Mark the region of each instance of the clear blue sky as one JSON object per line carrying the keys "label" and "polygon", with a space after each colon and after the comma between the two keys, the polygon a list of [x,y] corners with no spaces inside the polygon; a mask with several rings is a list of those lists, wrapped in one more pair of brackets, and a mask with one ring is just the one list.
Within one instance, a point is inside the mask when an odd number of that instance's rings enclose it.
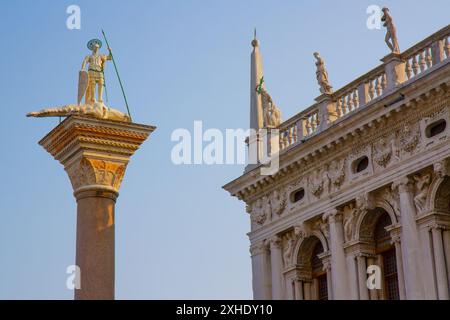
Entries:
{"label": "clear blue sky", "polygon": [[[56,118],[33,119],[24,117],[27,112],[45,107],[75,102],[77,77],[83,57],[87,54],[86,43],[90,38],[101,37],[100,29],[105,28],[115,55],[135,121],[158,126],[157,130],[135,155],[128,167],[116,208],[116,297],[124,299],[211,298],[251,298],[251,267],[248,249],[249,220],[243,204],[228,195],[220,186],[242,174],[243,166],[174,166],[170,158],[171,147],[170,135],[175,128],[193,129],[193,120],[202,120],[206,128],[247,128],[249,121],[249,61],[253,28],[257,28],[262,50],[267,88],[286,118],[309,106],[319,94],[316,82],[313,52],[318,50],[326,61],[332,86],[337,89],[377,65],[388,50],[384,43],[384,30],[367,30],[366,25],[366,7],[371,4],[388,5],[396,21],[401,49],[405,49],[448,24],[449,0],[417,1],[240,1],[167,1],[0,1],[0,86],[2,113],[0,131],[2,180],[0,184],[0,298],[72,299],[73,293],[65,287],[67,266],[75,263],[75,246],[76,206],[68,178],[61,165],[36,143],[59,122]],[[125,111],[117,80],[111,63],[106,71],[110,105]],[[77,3],[81,8],[81,30],[67,30],[66,25],[66,7]]]}

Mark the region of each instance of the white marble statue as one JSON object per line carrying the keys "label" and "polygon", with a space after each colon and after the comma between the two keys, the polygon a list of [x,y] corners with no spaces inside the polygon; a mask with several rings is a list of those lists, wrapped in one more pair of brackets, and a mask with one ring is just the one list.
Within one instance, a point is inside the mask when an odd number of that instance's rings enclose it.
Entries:
{"label": "white marble statue", "polygon": [[323,94],[331,94],[333,91],[329,81],[328,74],[325,67],[325,63],[323,59],[318,52],[316,52],[313,54],[316,59],[316,69],[317,67],[316,74],[317,80],[320,87],[320,92]]}

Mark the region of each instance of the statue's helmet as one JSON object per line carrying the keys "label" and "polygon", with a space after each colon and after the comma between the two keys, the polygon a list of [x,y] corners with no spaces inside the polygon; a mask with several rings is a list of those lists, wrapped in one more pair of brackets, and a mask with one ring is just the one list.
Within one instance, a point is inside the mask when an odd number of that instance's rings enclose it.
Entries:
{"label": "statue's helmet", "polygon": [[101,40],[97,39],[92,39],[87,43],[87,47],[89,50],[93,50],[94,47],[100,48],[102,47],[102,43]]}

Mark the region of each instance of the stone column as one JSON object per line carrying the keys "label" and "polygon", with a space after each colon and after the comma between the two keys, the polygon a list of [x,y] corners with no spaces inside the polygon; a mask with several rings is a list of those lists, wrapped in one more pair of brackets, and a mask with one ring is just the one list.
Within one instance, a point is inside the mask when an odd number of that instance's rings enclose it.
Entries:
{"label": "stone column", "polygon": [[75,299],[114,299],[114,283],[115,269],[114,262],[115,240],[115,204],[119,190],[129,159],[155,128],[151,126],[77,116],[69,116],[39,142],[51,155],[63,165],[71,181],[77,203],[76,263],[80,271],[80,280],[81,288],[75,290]]}
{"label": "stone column", "polygon": [[423,271],[422,277],[424,282],[425,292],[425,299],[433,300],[437,300],[437,290],[435,278],[434,255],[432,246],[431,231],[428,225],[419,225],[419,235],[421,246],[421,260]]}
{"label": "stone column", "polygon": [[359,254],[358,256],[357,254],[358,275],[359,293],[359,299],[362,300],[369,300],[369,293],[367,285],[367,273],[366,258],[363,254]]}
{"label": "stone column", "polygon": [[303,280],[302,282],[301,278],[296,278],[295,281],[295,292],[296,300],[304,300],[303,291]]}
{"label": "stone column", "polygon": [[402,251],[401,246],[401,239],[400,235],[396,235],[392,237],[392,243],[394,244],[395,248],[396,255],[397,273],[398,278],[399,294],[400,300],[405,300],[406,298],[405,285],[403,267]]}
{"label": "stone column", "polygon": [[344,240],[344,234],[342,220],[342,214],[335,209],[334,209],[324,215],[324,219],[328,220],[329,226],[330,242],[331,260],[331,264],[333,296],[335,300],[349,299],[349,290],[347,272],[345,254],[343,246]]}
{"label": "stone column", "polygon": [[280,236],[274,236],[270,241],[271,261],[272,283],[272,299],[277,300],[283,299],[283,287],[282,270],[283,266],[282,255],[282,247],[281,249],[282,243]]}
{"label": "stone column", "polygon": [[404,177],[394,182],[392,188],[398,190],[400,202],[401,220],[402,229],[401,240],[402,245],[401,245],[403,261],[403,267],[405,279],[405,285],[406,299],[424,299],[424,289],[420,267],[420,245],[417,226],[415,218],[416,216],[416,210],[413,198],[413,185],[408,177]]}
{"label": "stone column", "polygon": [[359,299],[358,288],[358,275],[356,261],[356,257],[354,253],[349,253],[346,258],[347,262],[347,267],[348,275],[350,290],[350,299],[354,300],[358,300]]}
{"label": "stone column", "polygon": [[304,296],[304,300],[312,300],[311,297],[311,280],[306,280],[304,281],[303,282]]}
{"label": "stone column", "polygon": [[322,261],[323,263],[323,267],[326,272],[327,278],[327,290],[328,300],[333,300],[332,280],[331,267],[331,262],[329,258],[327,258]]}
{"label": "stone column", "polygon": [[[378,294],[377,289],[369,289],[369,292],[370,300],[378,300]],[[367,257],[367,266],[376,265],[376,258],[372,256],[368,256],[370,257]]]}
{"label": "stone column", "polygon": [[317,278],[313,278],[311,284],[311,290],[312,300],[319,300],[319,285],[318,280]]}
{"label": "stone column", "polygon": [[434,253],[434,258],[435,264],[438,295],[439,300],[449,300],[449,290],[447,274],[444,249],[442,235],[442,231],[443,227],[438,225],[432,225],[432,233]]}
{"label": "stone column", "polygon": [[256,300],[260,300],[271,299],[270,284],[270,277],[269,270],[270,272],[268,257],[268,247],[264,240],[250,247],[252,265],[252,276],[253,298]]}
{"label": "stone column", "polygon": [[444,247],[445,257],[447,269],[447,274],[449,286],[450,286],[450,230],[447,229],[443,231],[443,237]]}

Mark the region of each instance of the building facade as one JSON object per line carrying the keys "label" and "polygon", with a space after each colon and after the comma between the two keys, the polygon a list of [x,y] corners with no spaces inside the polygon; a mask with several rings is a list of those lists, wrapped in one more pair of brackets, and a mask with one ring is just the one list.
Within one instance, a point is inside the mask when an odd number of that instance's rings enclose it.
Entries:
{"label": "building facade", "polygon": [[[393,52],[382,59],[382,64],[337,91],[322,93],[312,106],[276,126],[279,133],[276,143],[269,139],[271,154],[279,157],[279,170],[269,175],[261,174],[264,164],[248,165],[242,176],[224,186],[227,191],[245,202],[251,220],[250,243],[254,299],[293,299],[297,300],[332,299],[449,299],[450,273],[450,24],[402,53]],[[253,40],[251,94],[251,128],[258,130],[265,128],[265,103],[256,88],[262,84],[262,62],[257,39]],[[258,135],[248,143],[256,143],[259,148],[266,148],[265,142]]]}

